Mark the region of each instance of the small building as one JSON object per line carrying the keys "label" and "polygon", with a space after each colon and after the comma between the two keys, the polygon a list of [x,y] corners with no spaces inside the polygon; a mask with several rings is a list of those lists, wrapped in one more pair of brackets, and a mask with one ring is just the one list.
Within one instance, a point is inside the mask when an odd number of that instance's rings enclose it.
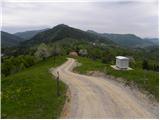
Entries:
{"label": "small building", "polygon": [[120,69],[128,69],[129,65],[129,58],[122,56],[116,56],[116,67],[118,67]]}
{"label": "small building", "polygon": [[69,55],[72,56],[78,56],[78,53],[73,51],[74,52],[70,52]]}

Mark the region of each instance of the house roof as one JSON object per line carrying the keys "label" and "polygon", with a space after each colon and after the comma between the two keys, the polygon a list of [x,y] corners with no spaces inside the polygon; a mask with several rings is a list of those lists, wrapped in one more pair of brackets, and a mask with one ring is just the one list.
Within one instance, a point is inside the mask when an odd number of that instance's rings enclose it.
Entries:
{"label": "house roof", "polygon": [[129,58],[122,56],[116,56],[116,59],[126,60],[130,59]]}
{"label": "house roof", "polygon": [[78,56],[78,53],[74,51],[72,52],[70,52],[69,55]]}

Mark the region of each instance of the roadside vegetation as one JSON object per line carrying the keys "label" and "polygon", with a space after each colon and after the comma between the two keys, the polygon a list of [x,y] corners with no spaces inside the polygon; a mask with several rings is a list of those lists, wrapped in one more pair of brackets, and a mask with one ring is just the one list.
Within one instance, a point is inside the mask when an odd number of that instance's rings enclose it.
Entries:
{"label": "roadside vegetation", "polygon": [[1,114],[2,118],[27,118],[35,118],[40,119],[45,118],[55,118],[59,117],[60,113],[62,110],[66,97],[66,93],[67,87],[64,83],[60,82],[60,96],[57,96],[56,85],[56,81],[53,77],[49,72],[49,68],[60,65],[61,64],[66,60],[64,56],[58,56],[57,58],[56,56],[56,61],[54,65],[54,59],[55,58],[51,57],[39,62],[32,66],[24,69],[19,72],[12,75],[12,74],[6,77],[3,77],[1,81],[2,82],[1,109]]}
{"label": "roadside vegetation", "polygon": [[99,71],[103,72],[108,75],[111,75],[117,77],[123,78],[125,83],[128,85],[131,85],[129,84],[134,83],[139,89],[147,91],[150,95],[151,93],[158,101],[159,95],[159,73],[154,71],[146,70],[144,70],[140,68],[134,68],[134,70],[126,71],[122,71],[114,70],[114,69],[110,67],[110,64],[106,64],[101,62],[101,60],[94,60],[84,57],[76,57],[77,61],[83,65],[80,66],[75,68],[74,70],[82,74],[85,74],[90,71]]}
{"label": "roadside vegetation", "polygon": [[20,55],[18,56],[10,56],[2,58],[2,65],[1,69],[2,77],[5,77],[16,73],[25,69],[25,68],[29,68],[30,67],[36,63],[38,62],[36,58],[34,56],[28,55]]}

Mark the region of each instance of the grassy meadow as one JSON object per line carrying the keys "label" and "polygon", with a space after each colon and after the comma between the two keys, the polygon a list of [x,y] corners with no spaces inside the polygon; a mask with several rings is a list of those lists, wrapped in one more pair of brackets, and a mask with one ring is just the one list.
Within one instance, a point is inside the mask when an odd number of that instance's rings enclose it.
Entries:
{"label": "grassy meadow", "polygon": [[49,68],[60,65],[61,64],[66,60],[65,57],[58,57],[56,58],[56,62],[54,65],[53,58],[49,58],[36,64],[29,68],[27,68],[22,71],[12,75],[2,78],[1,82],[2,86],[1,105],[1,117],[4,118],[31,118],[35,119],[34,118],[38,119],[47,118],[58,118],[63,107],[66,97],[66,93],[67,87],[64,83],[60,82],[60,95],[61,96],[57,97],[56,92],[56,81],[54,77],[49,73]]}

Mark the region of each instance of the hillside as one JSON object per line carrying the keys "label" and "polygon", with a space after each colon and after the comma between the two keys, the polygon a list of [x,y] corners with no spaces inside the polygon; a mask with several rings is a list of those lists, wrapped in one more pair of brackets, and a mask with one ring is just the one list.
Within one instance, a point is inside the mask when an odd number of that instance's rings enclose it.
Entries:
{"label": "hillside", "polygon": [[68,26],[63,24],[61,24],[56,26],[51,29],[44,31],[40,33],[39,33],[29,40],[24,43],[25,44],[30,45],[39,44],[43,42],[46,43],[51,43],[67,38],[76,39],[80,41],[83,40],[90,42],[99,42],[112,44],[114,43],[107,38],[103,37],[99,35],[94,35],[84,31],[74,28]]}
{"label": "hillside", "polygon": [[110,39],[114,42],[122,46],[129,47],[142,47],[140,48],[148,46],[153,45],[153,43],[149,41],[144,40],[141,38],[133,34],[111,34],[106,33],[102,34],[102,35]]}
{"label": "hillside", "polygon": [[2,118],[6,118],[27,119],[43,119],[41,118],[50,119],[57,118],[59,117],[65,101],[66,97],[65,95],[66,93],[67,86],[60,81],[60,96],[57,96],[56,81],[54,77],[49,73],[49,68],[57,66],[61,64],[65,61],[65,57],[57,57],[55,65],[53,62],[53,58],[46,59],[45,61],[42,61],[29,68],[24,69],[20,72],[13,74],[4,78],[2,78],[2,93],[3,93],[1,97],[2,98],[1,113]]}
{"label": "hillside", "polygon": [[159,39],[157,38],[144,38],[144,40],[152,42],[154,44],[158,45],[159,43]]}
{"label": "hillside", "polygon": [[14,35],[15,35],[24,39],[24,40],[28,40],[35,36],[37,34],[46,30],[49,30],[47,29],[43,29],[41,30],[37,30],[27,31],[14,33]]}
{"label": "hillside", "polygon": [[8,47],[12,47],[18,45],[22,40],[23,42],[23,38],[18,37],[12,34],[2,31],[1,32],[1,47],[3,48]]}
{"label": "hillside", "polygon": [[15,33],[15,35],[25,39],[24,43],[20,44],[23,46],[25,45],[26,46],[36,45],[44,42],[45,43],[53,43],[58,41],[63,40],[67,38],[74,39],[80,41],[85,41],[95,43],[102,43],[116,45],[123,47],[136,48],[138,47],[143,48],[149,46],[157,45],[158,41],[157,39],[148,39],[150,38],[143,39],[133,34],[115,34],[103,33],[103,34],[95,32],[96,31],[91,30],[85,31],[62,24],[60,24],[50,29],[36,30],[23,32]]}
{"label": "hillside", "polygon": [[150,38],[146,39],[143,39],[133,34],[120,34],[104,33],[98,33],[92,30],[88,30],[87,32],[95,35],[100,35],[109,39],[115,43],[123,47],[127,47],[134,48],[138,47],[142,48],[144,47],[156,45],[158,41],[157,38],[153,39],[148,39]]}

